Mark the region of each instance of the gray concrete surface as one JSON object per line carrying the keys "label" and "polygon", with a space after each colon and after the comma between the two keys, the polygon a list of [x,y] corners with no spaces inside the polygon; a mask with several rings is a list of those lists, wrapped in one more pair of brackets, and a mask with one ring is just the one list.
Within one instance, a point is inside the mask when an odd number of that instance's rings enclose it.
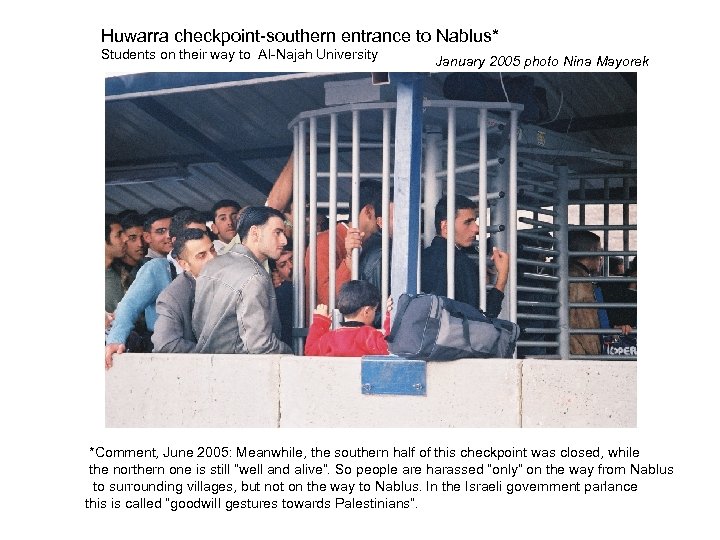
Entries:
{"label": "gray concrete surface", "polygon": [[361,390],[361,362],[356,358],[300,357],[282,357],[281,362],[281,427],[519,427],[520,361],[465,359],[452,362],[430,362],[427,369],[427,396],[362,395]]}
{"label": "gray concrete surface", "polygon": [[106,427],[277,427],[279,410],[279,356],[152,354],[126,354],[115,357],[114,366],[106,372]]}
{"label": "gray concrete surface", "polygon": [[114,367],[106,373],[106,427],[635,427],[637,423],[637,362],[617,362],[540,360],[465,359],[449,362],[430,362],[427,367],[427,396],[397,396],[365,395],[361,394],[361,362],[359,358],[302,357],[287,356],[127,354],[116,357]]}
{"label": "gray concrete surface", "polygon": [[529,359],[522,362],[523,406],[522,427],[637,427],[637,363],[629,361],[566,361]]}

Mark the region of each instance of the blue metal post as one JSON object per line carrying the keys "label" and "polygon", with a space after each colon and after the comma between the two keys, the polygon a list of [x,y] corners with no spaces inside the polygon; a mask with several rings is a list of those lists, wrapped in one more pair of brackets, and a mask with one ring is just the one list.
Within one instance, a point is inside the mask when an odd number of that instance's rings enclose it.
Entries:
{"label": "blue metal post", "polygon": [[418,256],[420,236],[421,168],[422,148],[422,76],[414,73],[393,73],[390,80],[397,85],[397,104],[395,138],[394,183],[394,228],[392,252],[392,296],[395,302],[403,292],[416,293],[419,288],[418,277]]}

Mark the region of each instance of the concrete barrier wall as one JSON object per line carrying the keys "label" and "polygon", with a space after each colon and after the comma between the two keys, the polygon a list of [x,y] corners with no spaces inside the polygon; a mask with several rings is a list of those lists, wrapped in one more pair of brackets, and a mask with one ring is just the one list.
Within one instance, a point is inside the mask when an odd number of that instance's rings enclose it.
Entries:
{"label": "concrete barrier wall", "polygon": [[115,357],[114,366],[106,372],[106,427],[277,427],[279,416],[279,356],[160,354],[125,354]]}
{"label": "concrete barrier wall", "polygon": [[522,377],[523,427],[637,427],[637,362],[625,361],[580,361],[524,360]]}
{"label": "concrete barrier wall", "polygon": [[289,356],[127,354],[115,357],[115,366],[106,373],[106,427],[636,427],[636,362],[476,359],[429,363],[427,367],[427,396],[362,395],[361,390],[361,362],[358,358],[301,357]]}
{"label": "concrete barrier wall", "polygon": [[361,394],[361,363],[358,358],[296,357],[283,357],[280,362],[282,382],[280,387],[281,427],[516,427],[520,425],[520,361],[465,359],[449,363],[433,362],[428,364],[426,377],[427,389],[426,396],[368,395]]}

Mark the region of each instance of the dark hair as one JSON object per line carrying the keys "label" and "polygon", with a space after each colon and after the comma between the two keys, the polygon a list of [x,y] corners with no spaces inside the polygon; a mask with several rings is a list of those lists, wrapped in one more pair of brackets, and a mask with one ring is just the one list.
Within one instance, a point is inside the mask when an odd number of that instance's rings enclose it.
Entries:
{"label": "dark hair", "polygon": [[238,217],[237,230],[241,242],[245,241],[251,227],[265,225],[271,217],[279,217],[284,223],[285,217],[283,213],[273,208],[264,206],[253,206],[244,208]]}
{"label": "dark hair", "polygon": [[[374,208],[376,217],[382,217],[382,184],[379,192],[377,192],[373,198],[372,204]],[[394,200],[394,193],[392,189],[390,189],[389,196],[389,203],[392,203]]]}
{"label": "dark hair", "polygon": [[376,180],[364,180],[360,182],[359,191],[359,209],[361,210],[368,205],[373,206],[376,216],[381,212],[382,192],[382,183]]}
{"label": "dark hair", "polygon": [[[282,253],[291,252],[293,251],[293,246],[292,241],[289,237],[287,240],[287,244],[283,247],[282,252]],[[275,270],[277,261],[273,259],[268,259],[268,264],[271,271]]]}
{"label": "dark hair", "polygon": [[[583,230],[572,230],[568,232],[568,251],[573,252],[577,252],[600,251],[601,241],[599,236],[591,231]],[[589,256],[586,255],[579,256],[571,256],[569,261],[579,261]]]}
{"label": "dark hair", "polygon": [[370,282],[362,280],[352,280],[343,284],[338,294],[337,303],[337,308],[343,315],[348,316],[357,313],[364,306],[379,307],[381,299],[379,289]]}
{"label": "dark hair", "polygon": [[182,210],[175,214],[172,219],[169,232],[172,239],[179,236],[182,230],[186,229],[189,224],[196,223],[205,224],[205,217],[199,212],[192,209]]}
{"label": "dark hair", "polygon": [[130,210],[125,212],[123,216],[118,215],[121,221],[120,222],[124,230],[134,227],[144,227],[144,219],[136,210]]}
{"label": "dark hair", "polygon": [[184,249],[187,242],[191,240],[199,240],[208,235],[207,232],[201,229],[191,228],[187,229],[184,229],[179,232],[175,240],[171,254],[174,259],[179,259]]}
{"label": "dark hair", "polygon": [[[441,234],[441,222],[447,220],[447,196],[443,196],[438,202],[435,207],[434,221],[437,236]],[[471,209],[473,210],[477,208],[477,204],[466,197],[461,195],[456,195],[455,200],[455,205],[456,217],[458,211],[464,209]]]}
{"label": "dark hair", "polygon": [[628,268],[626,271],[626,275],[630,275],[638,273],[637,272],[637,256],[635,256],[629,263]]}
{"label": "dark hair", "polygon": [[153,223],[161,219],[172,218],[172,214],[169,210],[161,208],[154,208],[144,215],[143,228],[145,232],[150,232]]}
{"label": "dark hair", "polygon": [[232,207],[239,211],[241,207],[237,201],[228,199],[224,199],[217,202],[213,205],[211,210],[212,214],[212,220],[215,221],[216,215],[217,210],[221,208],[228,207]]}
{"label": "dark hair", "polygon": [[611,275],[615,275],[619,274],[620,267],[624,266],[624,259],[618,256],[614,256],[609,258],[609,272]]}
{"label": "dark hair", "polygon": [[317,232],[323,232],[329,229],[329,219],[328,215],[318,213],[317,216]]}
{"label": "dark hair", "polygon": [[121,222],[117,215],[113,214],[106,214],[105,217],[106,232],[105,237],[106,244],[110,244],[110,236],[113,223],[114,224],[120,224],[122,228]]}

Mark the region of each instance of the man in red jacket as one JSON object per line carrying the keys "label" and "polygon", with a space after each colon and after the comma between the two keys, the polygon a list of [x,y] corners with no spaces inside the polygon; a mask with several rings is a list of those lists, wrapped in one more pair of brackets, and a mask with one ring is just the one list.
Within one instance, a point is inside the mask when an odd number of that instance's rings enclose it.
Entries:
{"label": "man in red jacket", "polygon": [[[352,253],[353,249],[361,249],[364,242],[376,232],[378,227],[377,222],[375,204],[379,199],[383,184],[374,180],[363,180],[360,184],[358,227],[355,228],[345,223],[329,224],[336,227],[335,272],[335,289],[338,294],[342,285],[351,279]],[[313,277],[317,277],[317,304],[328,304],[330,296],[329,286],[330,278],[329,259],[330,255],[329,230],[317,234],[316,248],[317,252],[316,276],[310,276],[310,249],[306,249],[305,260],[305,281],[306,291],[309,295],[310,281]],[[313,301],[308,299],[308,306],[314,305]]]}
{"label": "man in red jacket", "polygon": [[316,356],[354,357],[368,355],[388,355],[389,351],[385,336],[389,333],[390,319],[389,314],[392,307],[392,299],[388,298],[386,315],[383,332],[372,327],[375,315],[380,303],[380,294],[377,287],[366,281],[352,280],[342,286],[338,295],[337,309],[344,315],[345,320],[337,330],[330,330],[331,322],[326,304],[319,304],[314,312],[313,321],[305,344],[305,356]]}

